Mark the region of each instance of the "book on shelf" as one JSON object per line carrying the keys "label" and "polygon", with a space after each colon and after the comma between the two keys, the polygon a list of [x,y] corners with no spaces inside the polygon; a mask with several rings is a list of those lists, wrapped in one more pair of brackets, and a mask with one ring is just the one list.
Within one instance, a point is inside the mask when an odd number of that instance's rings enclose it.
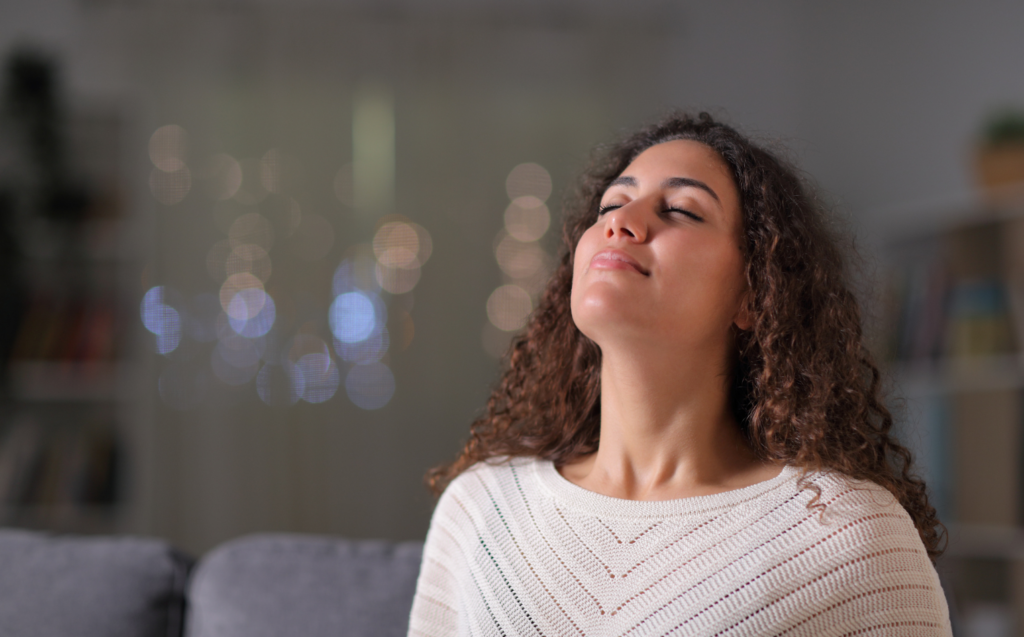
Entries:
{"label": "book on shelf", "polygon": [[115,312],[113,302],[104,298],[58,300],[39,293],[32,301],[20,324],[13,349],[13,360],[46,360],[72,362],[111,361],[116,354],[114,350]]}
{"label": "book on shelf", "polygon": [[897,255],[890,275],[887,325],[890,333],[884,337],[886,359],[902,362],[989,357],[1017,353],[1024,336],[1024,263],[1016,264],[1017,253],[1024,251],[1024,233],[1006,233],[1001,222],[989,222],[964,227],[916,242],[905,251],[899,246],[891,252]]}
{"label": "book on shelf", "polygon": [[113,427],[108,423],[96,422],[45,424],[38,419],[26,417],[8,423],[0,439],[0,507],[13,510],[38,507],[52,507],[73,508],[115,505],[118,499],[119,466],[121,461],[119,445]]}

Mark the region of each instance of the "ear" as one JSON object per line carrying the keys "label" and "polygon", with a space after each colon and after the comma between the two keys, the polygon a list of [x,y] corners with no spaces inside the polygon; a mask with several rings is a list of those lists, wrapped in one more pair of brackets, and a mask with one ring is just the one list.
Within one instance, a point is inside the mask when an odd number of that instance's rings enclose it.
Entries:
{"label": "ear", "polygon": [[750,307],[750,290],[746,289],[742,294],[740,298],[739,307],[734,318],[734,323],[739,330],[744,331],[750,330],[752,326],[752,313]]}

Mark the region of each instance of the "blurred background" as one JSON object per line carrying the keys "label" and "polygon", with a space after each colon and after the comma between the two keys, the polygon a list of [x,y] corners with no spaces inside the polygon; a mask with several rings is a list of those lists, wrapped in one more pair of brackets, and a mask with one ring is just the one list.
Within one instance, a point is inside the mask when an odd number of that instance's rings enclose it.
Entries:
{"label": "blurred background", "polygon": [[939,568],[956,600],[960,635],[1024,634],[1013,608],[1024,605],[1022,345],[1024,338],[1024,101],[1024,5],[1018,2],[914,3],[510,1],[306,0],[8,0],[0,6],[0,366],[0,525],[92,533],[158,534],[195,555],[238,535],[259,531],[290,531],[398,539],[422,539],[433,504],[421,480],[427,468],[453,458],[498,375],[500,353],[532,308],[556,252],[561,203],[594,146],[675,108],[706,109],[772,144],[780,143],[818,185],[866,259],[865,299],[874,346],[886,364],[902,440],[914,449],[952,539]]}

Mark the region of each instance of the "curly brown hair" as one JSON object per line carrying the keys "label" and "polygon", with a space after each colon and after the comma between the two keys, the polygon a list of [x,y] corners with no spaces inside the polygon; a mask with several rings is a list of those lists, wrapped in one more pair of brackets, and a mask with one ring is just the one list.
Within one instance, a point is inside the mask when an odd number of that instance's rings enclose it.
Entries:
{"label": "curly brown hair", "polygon": [[794,465],[806,471],[833,470],[853,478],[873,481],[891,491],[911,517],[932,560],[940,555],[944,530],[928,500],[925,483],[913,473],[911,453],[890,434],[894,420],[882,400],[880,373],[864,343],[860,307],[849,283],[847,257],[823,207],[790,164],[704,112],[695,117],[680,113],[640,130],[611,147],[594,161],[566,206],[559,264],[526,328],[513,341],[506,355],[507,368],[488,400],[486,413],[471,425],[470,437],[455,462],[432,469],[426,478],[435,495],[470,465],[496,457],[538,457],[562,466],[597,450],[599,440],[601,351],[596,344],[577,330],[570,313],[574,252],[581,235],[596,221],[601,197],[609,185],[643,150],[660,143],[681,139],[697,141],[716,151],[730,170],[740,195],[743,230],[741,244],[750,293],[751,330],[735,330],[736,354],[731,382],[731,406],[752,447],[760,458]]}

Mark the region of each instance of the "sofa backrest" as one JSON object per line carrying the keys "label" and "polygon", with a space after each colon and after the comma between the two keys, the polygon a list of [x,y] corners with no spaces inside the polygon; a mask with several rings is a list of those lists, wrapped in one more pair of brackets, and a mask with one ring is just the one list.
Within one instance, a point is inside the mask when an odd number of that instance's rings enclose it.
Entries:
{"label": "sofa backrest", "polygon": [[60,536],[10,529],[0,529],[0,636],[12,637],[177,637],[181,634],[183,595],[190,561],[163,541],[149,538]]}
{"label": "sofa backrest", "polygon": [[381,541],[358,541],[324,537],[283,534],[249,536],[223,544],[204,556],[195,568],[188,587],[188,608],[186,616],[186,637],[336,637],[340,635],[366,637],[402,637],[406,635],[423,543],[413,542],[397,544]]}

